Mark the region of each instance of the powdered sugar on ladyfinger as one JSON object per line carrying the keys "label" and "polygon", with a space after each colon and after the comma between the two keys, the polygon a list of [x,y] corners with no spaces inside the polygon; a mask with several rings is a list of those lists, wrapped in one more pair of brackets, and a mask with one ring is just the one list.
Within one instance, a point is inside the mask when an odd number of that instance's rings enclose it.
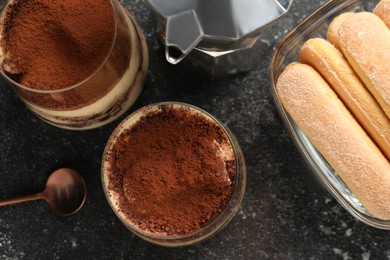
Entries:
{"label": "powdered sugar on ladyfinger", "polygon": [[367,133],[378,146],[390,161],[390,120],[386,115],[378,103],[361,81],[353,70],[348,62],[336,48],[326,40],[318,38],[307,40],[301,49],[300,54],[301,62],[309,65],[316,69],[329,84]]}
{"label": "powdered sugar on ladyfinger", "polygon": [[390,164],[333,91],[322,77],[310,66],[298,63],[294,63],[287,66],[284,72],[280,75],[276,86],[279,97],[284,107],[300,128],[309,138],[368,211],[375,217],[386,220],[390,220]]}
{"label": "powdered sugar on ladyfinger", "polygon": [[339,43],[343,53],[351,65],[381,106],[390,119],[390,31],[379,17],[369,12],[360,12],[352,15],[341,24],[339,30]]}
{"label": "powdered sugar on ladyfinger", "polygon": [[374,9],[373,12],[376,15],[382,19],[383,21],[387,26],[390,30],[390,0],[381,0]]}

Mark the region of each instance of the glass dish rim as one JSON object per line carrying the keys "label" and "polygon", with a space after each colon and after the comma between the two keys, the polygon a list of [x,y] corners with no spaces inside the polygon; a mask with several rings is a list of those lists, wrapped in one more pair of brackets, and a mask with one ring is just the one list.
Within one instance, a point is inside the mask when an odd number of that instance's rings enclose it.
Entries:
{"label": "glass dish rim", "polygon": [[[229,128],[222,123],[215,117],[206,111],[196,106],[184,102],[168,101],[150,104],[142,107],[133,112],[120,122],[116,128],[114,129],[107,142],[103,153],[101,165],[101,180],[105,196],[112,210],[115,214],[128,229],[135,234],[145,240],[158,245],[169,247],[175,247],[191,245],[202,241],[217,233],[227,225],[236,214],[243,199],[245,193],[247,176],[246,169],[245,160],[243,156],[241,148],[238,143],[234,141],[236,138]],[[220,213],[209,223],[200,230],[192,234],[180,236],[161,236],[152,234],[144,231],[131,224],[131,223],[121,216],[113,206],[112,202],[109,196],[107,188],[108,184],[105,179],[104,174],[104,170],[106,166],[106,159],[111,146],[112,141],[115,139],[122,129],[122,126],[131,118],[149,108],[170,105],[177,105],[192,109],[203,114],[215,123],[221,128],[228,139],[232,147],[234,153],[236,169],[236,175],[233,190],[226,205]],[[240,152],[242,155],[240,158]],[[233,200],[234,204],[231,203]]]}
{"label": "glass dish rim", "polygon": [[[382,220],[374,217],[367,213],[364,213],[357,209],[357,205],[350,202],[346,197],[344,193],[333,184],[325,171],[321,169],[317,162],[327,164],[327,161],[321,156],[319,157],[307,148],[306,145],[311,146],[315,151],[315,147],[303,133],[288,114],[283,107],[276,91],[276,81],[279,74],[278,67],[280,63],[283,68],[283,59],[290,54],[295,52],[293,47],[285,49],[287,44],[296,38],[302,40],[313,33],[312,29],[306,26],[318,23],[315,18],[321,15],[323,19],[329,18],[334,14],[340,13],[339,11],[346,8],[355,7],[358,3],[359,7],[364,8],[363,4],[372,3],[377,3],[377,0],[329,0],[322,5],[304,19],[287,34],[283,38],[277,45],[271,59],[270,67],[269,71],[270,75],[270,85],[271,93],[273,97],[274,103],[283,122],[301,155],[310,168],[320,179],[323,185],[329,192],[339,203],[343,207],[353,216],[360,221],[370,226],[381,229],[390,230],[390,220]],[[328,169],[333,175],[337,176],[336,172],[328,166]]]}

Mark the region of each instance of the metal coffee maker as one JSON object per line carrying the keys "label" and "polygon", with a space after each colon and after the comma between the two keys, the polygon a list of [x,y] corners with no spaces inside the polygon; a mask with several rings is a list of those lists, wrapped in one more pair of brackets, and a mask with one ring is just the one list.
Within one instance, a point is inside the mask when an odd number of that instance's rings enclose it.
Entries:
{"label": "metal coffee maker", "polygon": [[254,56],[254,45],[260,36],[260,33],[274,22],[286,14],[293,0],[147,0],[157,16],[157,26],[159,38],[165,47],[166,60],[172,64],[178,64],[188,70],[197,74],[211,79],[215,79],[243,72],[249,71],[255,63]]}

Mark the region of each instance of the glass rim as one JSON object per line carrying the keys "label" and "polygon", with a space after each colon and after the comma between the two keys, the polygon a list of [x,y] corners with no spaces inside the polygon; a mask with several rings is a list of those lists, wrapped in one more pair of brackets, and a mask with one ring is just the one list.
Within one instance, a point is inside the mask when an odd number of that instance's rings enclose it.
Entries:
{"label": "glass rim", "polygon": [[[82,80],[72,85],[63,88],[51,90],[45,90],[35,89],[21,84],[15,81],[6,74],[0,65],[0,72],[1,76],[5,78],[10,83],[20,88],[31,92],[44,94],[48,94],[59,93],[64,92],[76,88],[85,83],[95,76],[102,68],[108,60],[113,50],[117,36],[117,30],[118,26],[117,21],[117,11],[114,5],[114,0],[107,0],[110,4],[113,15],[114,23],[114,27],[112,40],[110,48],[105,57],[98,67],[88,76]],[[3,10],[6,10],[7,6],[10,4],[10,0],[9,0]],[[7,13],[1,13],[0,19]]]}
{"label": "glass rim", "polygon": [[[245,193],[246,181],[246,173],[245,166],[241,168],[239,161],[239,151],[242,152],[240,147],[234,143],[232,136],[233,134],[216,118],[206,111],[196,106],[187,103],[171,101],[167,101],[165,102],[160,102],[144,106],[133,112],[128,116],[115,128],[107,142],[104,151],[101,166],[101,179],[105,196],[112,210],[125,226],[132,232],[144,239],[152,243],[169,247],[190,245],[201,241],[211,236],[227,225],[236,213]],[[118,137],[122,130],[128,127],[122,128],[122,126],[130,119],[136,115],[155,107],[164,106],[169,106],[171,105],[177,105],[185,108],[189,108],[201,113],[219,126],[227,138],[233,150],[235,166],[236,166],[234,184],[233,189],[223,209],[215,217],[215,218],[202,228],[196,232],[190,234],[184,235],[166,236],[168,235],[158,235],[147,232],[137,227],[130,221],[120,215],[114,207],[109,195],[108,194],[108,184],[105,180],[105,169],[107,162],[106,162],[114,140]],[[234,197],[234,195],[238,197],[233,205],[230,203]],[[230,211],[232,212],[226,216],[222,214]]]}

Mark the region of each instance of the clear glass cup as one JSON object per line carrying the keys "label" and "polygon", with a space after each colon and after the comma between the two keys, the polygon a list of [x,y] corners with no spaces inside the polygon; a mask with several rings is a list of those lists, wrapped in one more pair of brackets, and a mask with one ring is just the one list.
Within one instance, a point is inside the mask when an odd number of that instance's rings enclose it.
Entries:
{"label": "clear glass cup", "polygon": [[[113,20],[115,25],[111,48],[105,59],[97,69],[87,78],[71,86],[54,90],[39,90],[30,88],[15,81],[0,67],[0,73],[10,84],[19,97],[38,117],[55,126],[62,128],[76,130],[82,130],[94,128],[104,125],[114,120],[124,113],[135,101],[141,92],[148,70],[148,49],[143,34],[135,20],[125,8],[116,0],[109,0],[114,14]],[[2,15],[6,14],[5,9],[13,0],[2,1],[1,8]]]}
{"label": "clear glass cup", "polygon": [[326,39],[326,35],[327,29],[331,21],[339,14],[346,12],[371,11],[379,1],[377,0],[330,0],[317,10],[311,14],[289,33],[288,33],[278,45],[273,55],[270,68],[271,90],[278,111],[298,149],[312,170],[337,201],[353,216],[360,221],[366,224],[377,228],[390,230],[390,221],[381,220],[370,215],[342,180],[322,156],[311,142],[295,123],[285,110],[282,105],[276,90],[276,83],[279,76],[287,65],[292,62],[299,60],[299,52],[304,42],[311,38],[319,37]]}
{"label": "clear glass cup", "polygon": [[[165,102],[154,104],[141,108],[130,115],[119,124],[112,134],[106,145],[103,156],[101,170],[101,175],[104,192],[108,202],[114,212],[124,225],[132,232],[141,238],[152,243],[162,246],[171,247],[176,247],[189,245],[200,242],[212,236],[224,228],[234,216],[238,210],[244,195],[246,184],[246,169],[244,157],[242,151],[236,138],[231,131],[218,120],[204,110],[188,104],[176,102]],[[174,108],[179,107],[189,109],[213,122],[222,129],[233,150],[236,169],[235,179],[231,180],[233,183],[233,190],[225,207],[214,219],[200,230],[188,235],[172,236],[162,235],[158,235],[147,232],[139,228],[130,221],[119,209],[115,198],[118,194],[109,188],[109,159],[111,156],[111,152],[118,138],[124,130],[129,128],[136,123],[138,119],[149,111],[156,111],[167,106]]]}

